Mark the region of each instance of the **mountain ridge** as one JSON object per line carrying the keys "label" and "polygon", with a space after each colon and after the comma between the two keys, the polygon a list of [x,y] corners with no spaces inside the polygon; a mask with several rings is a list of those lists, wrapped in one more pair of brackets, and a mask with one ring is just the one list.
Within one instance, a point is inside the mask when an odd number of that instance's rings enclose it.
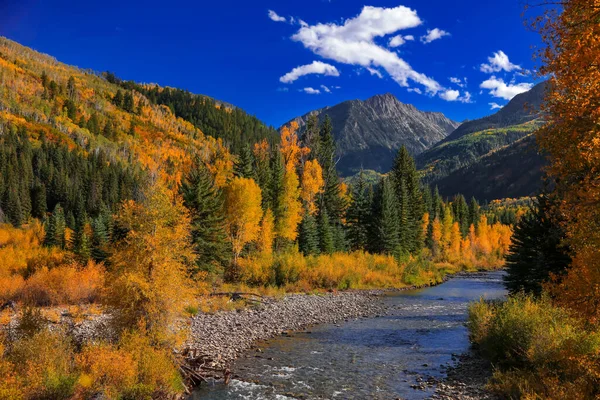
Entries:
{"label": "mountain ridge", "polygon": [[310,115],[318,115],[320,122],[327,116],[331,117],[334,136],[337,142],[339,161],[337,165],[341,175],[348,176],[362,168],[386,173],[391,167],[397,150],[404,144],[413,155],[419,154],[444,138],[461,124],[449,119],[443,113],[419,110],[413,105],[400,102],[391,92],[372,96],[364,100],[347,100],[338,104],[311,111],[290,121],[296,121],[302,130]]}

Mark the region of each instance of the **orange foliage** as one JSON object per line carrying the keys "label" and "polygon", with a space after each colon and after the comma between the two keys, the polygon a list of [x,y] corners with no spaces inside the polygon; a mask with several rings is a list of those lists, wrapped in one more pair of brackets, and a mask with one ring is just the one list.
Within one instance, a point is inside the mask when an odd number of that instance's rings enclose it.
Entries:
{"label": "orange foliage", "polygon": [[322,168],[316,159],[314,160],[310,160],[305,163],[302,178],[302,182],[301,197],[304,201],[308,212],[313,215],[318,211],[315,202],[317,195],[323,191],[324,183]]}
{"label": "orange foliage", "polygon": [[259,236],[257,241],[257,245],[258,251],[266,255],[270,255],[273,253],[274,233],[274,216],[271,210],[267,209],[264,214],[261,223]]}
{"label": "orange foliage", "polygon": [[544,64],[540,70],[541,75],[550,77],[550,83],[543,107],[548,121],[537,133],[537,140],[543,150],[550,154],[551,165],[549,171],[558,181],[557,189],[562,201],[559,212],[565,221],[568,243],[573,253],[571,268],[562,282],[557,282],[551,290],[560,304],[568,306],[593,323],[600,323],[600,117],[600,69],[598,63],[600,56],[600,26],[598,19],[600,4],[598,0],[570,0],[559,3],[547,2],[559,8],[551,8],[534,22],[534,27],[539,30],[546,45],[540,54]]}

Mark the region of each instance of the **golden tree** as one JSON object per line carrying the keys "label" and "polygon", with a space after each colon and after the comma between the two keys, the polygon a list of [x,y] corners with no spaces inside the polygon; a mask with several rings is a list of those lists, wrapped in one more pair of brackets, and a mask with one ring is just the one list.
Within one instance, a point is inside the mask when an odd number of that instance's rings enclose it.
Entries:
{"label": "golden tree", "polygon": [[324,185],[323,172],[319,162],[316,160],[310,160],[305,163],[302,176],[301,195],[302,200],[304,201],[308,212],[313,216],[317,211],[316,199],[318,194],[322,192]]}
{"label": "golden tree", "polygon": [[600,0],[566,0],[559,2],[544,2],[553,7],[534,21],[533,25],[541,34],[546,46],[540,54],[544,64],[540,71],[541,75],[550,77],[549,87],[543,108],[548,117],[546,123],[537,133],[538,144],[550,155],[551,164],[549,171],[556,179],[558,192],[562,200],[559,211],[565,219],[568,241],[573,253],[572,267],[565,278],[551,289],[559,302],[572,308],[592,322],[600,322]]}
{"label": "golden tree", "polygon": [[188,276],[188,270],[195,258],[190,238],[190,219],[180,197],[167,190],[162,182],[156,181],[145,192],[146,199],[139,203],[131,200],[124,203],[116,218],[119,228],[126,232],[125,237],[119,241],[110,260],[112,272],[108,289],[107,302],[115,311],[115,318],[118,328],[123,330],[142,327],[157,340],[167,339],[168,328],[181,310],[191,286]]}
{"label": "golden tree", "polygon": [[233,264],[227,274],[228,280],[234,280],[237,278],[238,260],[240,255],[246,244],[257,239],[260,232],[260,224],[263,213],[261,206],[262,198],[260,188],[253,179],[249,178],[235,177],[225,189],[225,202],[226,228],[228,236],[233,248]]}

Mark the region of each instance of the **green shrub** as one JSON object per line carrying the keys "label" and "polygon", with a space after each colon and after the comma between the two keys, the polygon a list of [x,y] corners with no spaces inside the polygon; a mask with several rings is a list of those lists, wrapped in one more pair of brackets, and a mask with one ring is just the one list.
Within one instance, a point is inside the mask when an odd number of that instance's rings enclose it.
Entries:
{"label": "green shrub", "polygon": [[478,302],[470,305],[468,322],[471,340],[477,345],[480,352],[496,366],[497,370],[491,383],[491,387],[504,396],[510,398],[585,399],[600,396],[600,333],[587,329],[584,323],[571,316],[563,309],[553,306],[547,297],[536,301],[531,296],[519,295],[510,298],[505,302]]}

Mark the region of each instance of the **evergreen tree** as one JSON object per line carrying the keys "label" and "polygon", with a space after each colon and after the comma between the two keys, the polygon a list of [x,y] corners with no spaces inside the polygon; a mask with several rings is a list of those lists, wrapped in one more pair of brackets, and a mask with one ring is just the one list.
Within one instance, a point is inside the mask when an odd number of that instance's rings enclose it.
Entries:
{"label": "evergreen tree", "polygon": [[320,249],[319,230],[314,216],[307,212],[304,216],[299,228],[299,232],[298,243],[299,249],[305,256],[319,254]]}
{"label": "evergreen tree", "polygon": [[64,214],[63,209],[60,204],[57,204],[47,221],[46,230],[45,245],[50,247],[54,246],[62,248],[65,248],[65,231],[66,227],[65,218]]}
{"label": "evergreen tree", "polygon": [[134,99],[133,94],[129,91],[127,91],[123,99],[123,110],[127,111],[128,112],[133,113],[135,108]]}
{"label": "evergreen tree", "polygon": [[454,221],[458,222],[462,236],[462,237],[466,237],[469,231],[470,223],[469,207],[463,195],[456,195],[452,203],[452,210]]}
{"label": "evergreen tree", "polygon": [[309,158],[312,159],[319,158],[320,150],[320,143],[321,139],[319,125],[319,120],[317,114],[311,114],[308,118],[306,126],[302,140],[305,146],[311,149],[311,151],[309,154]]}
{"label": "evergreen tree", "polygon": [[363,171],[361,170],[356,184],[353,188],[352,201],[347,213],[348,234],[351,250],[365,250],[368,245],[369,234],[368,229],[371,205],[369,201],[366,184]]}
{"label": "evergreen tree", "polygon": [[101,262],[105,261],[109,256],[107,248],[110,239],[109,228],[106,222],[106,217],[100,215],[92,221],[92,230],[91,251],[90,256],[96,261]]}
{"label": "evergreen tree", "polygon": [[509,253],[506,258],[507,274],[504,278],[507,289],[512,293],[516,293],[522,291],[536,295],[540,295],[542,291],[542,284],[549,280],[551,273],[559,276],[564,273],[571,263],[569,252],[562,244],[565,237],[565,233],[559,221],[554,218],[552,211],[552,199],[543,193],[537,199],[537,203],[533,206],[529,213],[522,217],[515,227],[511,245],[509,249]]}
{"label": "evergreen tree", "polygon": [[44,184],[38,180],[34,185],[31,195],[32,199],[32,215],[33,217],[42,219],[46,216],[47,208],[46,189]]}
{"label": "evergreen tree", "polygon": [[203,162],[199,161],[197,167],[188,174],[181,187],[181,192],[184,200],[184,204],[190,211],[192,219],[192,236],[199,270],[215,271],[225,265],[231,257],[231,250],[228,245],[225,229],[225,222],[223,212],[223,197],[221,191],[215,187],[213,178]]}
{"label": "evergreen tree", "polygon": [[477,226],[478,222],[480,218],[480,207],[476,199],[473,197],[470,202],[469,207],[469,225],[473,225]]}
{"label": "evergreen tree", "polygon": [[322,209],[319,218],[319,227],[318,225],[319,235],[320,251],[324,254],[332,254],[335,250],[335,246],[334,237],[329,217],[326,209]]}
{"label": "evergreen tree", "polygon": [[413,157],[409,153],[406,147],[402,146],[397,155],[390,175],[395,187],[397,199],[400,209],[406,211],[406,216],[402,215],[398,223],[407,224],[405,227],[399,227],[402,241],[403,250],[413,253],[420,251],[424,243],[424,239],[421,227],[422,219],[426,210],[421,189],[420,181]]}
{"label": "evergreen tree", "polygon": [[375,214],[376,218],[374,237],[375,241],[374,248],[379,252],[396,255],[400,244],[399,231],[399,218],[398,213],[399,207],[394,186],[389,178],[383,178],[379,185],[375,200],[376,206]]}
{"label": "evergreen tree", "polygon": [[20,227],[24,221],[20,198],[18,188],[9,184],[9,186],[5,193],[5,198],[4,203],[3,210],[5,214],[5,218],[12,224],[16,227]]}
{"label": "evergreen tree", "polygon": [[113,98],[113,104],[118,107],[123,109],[123,105],[124,99],[122,91],[119,89],[116,94]]}
{"label": "evergreen tree", "polygon": [[242,149],[235,164],[234,168],[234,172],[236,176],[246,178],[254,178],[254,171],[253,167],[254,161],[252,153],[249,145],[245,145]]}
{"label": "evergreen tree", "polygon": [[335,164],[336,148],[330,119],[328,115],[321,126],[320,133],[320,146],[318,154],[318,160],[323,169],[324,186],[324,190],[321,196],[321,200],[320,209],[327,209],[327,214],[331,221],[335,224],[339,223],[343,216],[344,205],[340,195],[340,183]]}

